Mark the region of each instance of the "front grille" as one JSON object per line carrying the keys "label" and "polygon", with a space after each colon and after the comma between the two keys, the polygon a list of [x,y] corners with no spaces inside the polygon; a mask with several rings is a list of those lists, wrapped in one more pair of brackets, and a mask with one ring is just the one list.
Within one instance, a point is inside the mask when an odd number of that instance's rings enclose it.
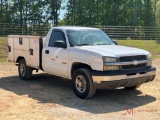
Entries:
{"label": "front grille", "polygon": [[[130,56],[120,57],[119,60],[121,62],[129,62],[138,61],[147,60],[147,56],[143,55],[139,55],[135,56]],[[147,67],[147,63],[142,63],[144,64],[132,65],[125,65],[121,66],[121,69],[124,70],[130,70],[141,69]]]}
{"label": "front grille", "polygon": [[120,62],[129,62],[137,60],[137,61],[146,60],[147,60],[147,56],[143,55],[139,55],[135,56],[129,56],[121,57],[119,58]]}
{"label": "front grille", "polygon": [[141,69],[146,67],[147,65],[145,62],[144,64],[132,65],[126,65],[122,66],[123,71],[124,70],[135,69]]}

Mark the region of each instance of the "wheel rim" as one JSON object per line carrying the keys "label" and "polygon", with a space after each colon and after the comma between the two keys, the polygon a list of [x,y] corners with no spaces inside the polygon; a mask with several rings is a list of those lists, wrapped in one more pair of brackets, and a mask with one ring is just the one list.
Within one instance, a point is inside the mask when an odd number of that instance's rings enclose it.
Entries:
{"label": "wheel rim", "polygon": [[76,89],[79,91],[77,92],[84,93],[87,87],[86,79],[81,75],[80,75],[76,77],[76,81],[75,85],[76,83]]}
{"label": "wheel rim", "polygon": [[25,70],[26,72],[25,66],[26,65],[22,64],[20,66],[20,72],[22,76],[25,76]]}

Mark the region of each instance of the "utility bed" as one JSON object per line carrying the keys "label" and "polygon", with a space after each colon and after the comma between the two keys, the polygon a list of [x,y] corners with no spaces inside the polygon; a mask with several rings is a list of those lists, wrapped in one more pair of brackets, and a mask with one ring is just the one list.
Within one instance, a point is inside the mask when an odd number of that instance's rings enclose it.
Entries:
{"label": "utility bed", "polygon": [[18,59],[22,58],[21,57],[25,58],[26,62],[26,65],[31,67],[33,68],[40,69],[41,63],[41,51],[43,42],[41,37],[39,36],[35,36],[19,35],[9,35],[8,38],[8,49],[9,47],[8,60],[9,62],[13,62],[16,63]]}

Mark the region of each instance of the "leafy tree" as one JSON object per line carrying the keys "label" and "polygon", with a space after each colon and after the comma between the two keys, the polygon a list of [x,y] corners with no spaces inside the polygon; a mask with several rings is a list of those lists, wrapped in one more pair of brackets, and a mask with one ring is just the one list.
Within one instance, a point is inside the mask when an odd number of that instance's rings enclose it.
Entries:
{"label": "leafy tree", "polygon": [[129,25],[128,26],[134,25],[139,26],[139,25],[144,26],[149,26],[153,24],[154,20],[154,16],[153,1],[151,0],[111,0],[68,0],[67,6],[67,14],[66,12],[63,22],[64,20],[66,24],[71,25],[101,25],[120,26],[120,25],[123,26]]}
{"label": "leafy tree", "polygon": [[57,25],[59,24],[59,20],[60,10],[62,7],[62,3],[67,2],[66,4],[66,8],[67,10],[63,20],[61,24],[70,25],[83,25],[88,26],[97,25],[120,26],[151,26],[155,25],[155,20],[158,26],[160,24],[159,15],[159,9],[160,7],[159,2],[160,0],[0,0],[0,23],[19,23],[22,25],[38,24],[49,23],[53,22],[53,25]]}
{"label": "leafy tree", "polygon": [[156,19],[156,23],[158,27],[159,26],[160,28],[160,1],[158,1],[156,5],[156,9],[157,7],[156,12],[156,17],[155,15]]}
{"label": "leafy tree", "polygon": [[61,7],[61,3],[65,0],[61,1],[63,0],[0,0],[0,22],[3,23],[20,23],[21,25],[34,24],[46,23],[46,21],[52,21],[53,19],[53,24],[58,25],[59,18],[59,11]]}

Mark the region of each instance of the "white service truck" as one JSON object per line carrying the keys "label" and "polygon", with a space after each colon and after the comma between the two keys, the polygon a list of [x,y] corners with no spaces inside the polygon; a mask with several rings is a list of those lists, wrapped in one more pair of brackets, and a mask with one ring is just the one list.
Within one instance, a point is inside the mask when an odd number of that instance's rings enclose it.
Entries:
{"label": "white service truck", "polygon": [[123,87],[126,89],[135,89],[141,85],[141,84],[149,82],[154,80],[156,73],[156,68],[152,66],[152,57],[150,52],[143,50],[135,48],[122,46],[117,45],[115,41],[113,41],[101,30],[96,28],[80,27],[52,27],[49,31],[47,35],[44,40],[39,36],[8,35],[8,45],[9,51],[8,60],[17,64],[18,65],[19,77],[23,80],[27,80],[31,79],[33,70],[42,70],[47,73],[64,78],[66,78],[73,81],[73,89],[76,95],[80,98],[88,98],[92,97],[95,93],[96,89],[102,89]]}

